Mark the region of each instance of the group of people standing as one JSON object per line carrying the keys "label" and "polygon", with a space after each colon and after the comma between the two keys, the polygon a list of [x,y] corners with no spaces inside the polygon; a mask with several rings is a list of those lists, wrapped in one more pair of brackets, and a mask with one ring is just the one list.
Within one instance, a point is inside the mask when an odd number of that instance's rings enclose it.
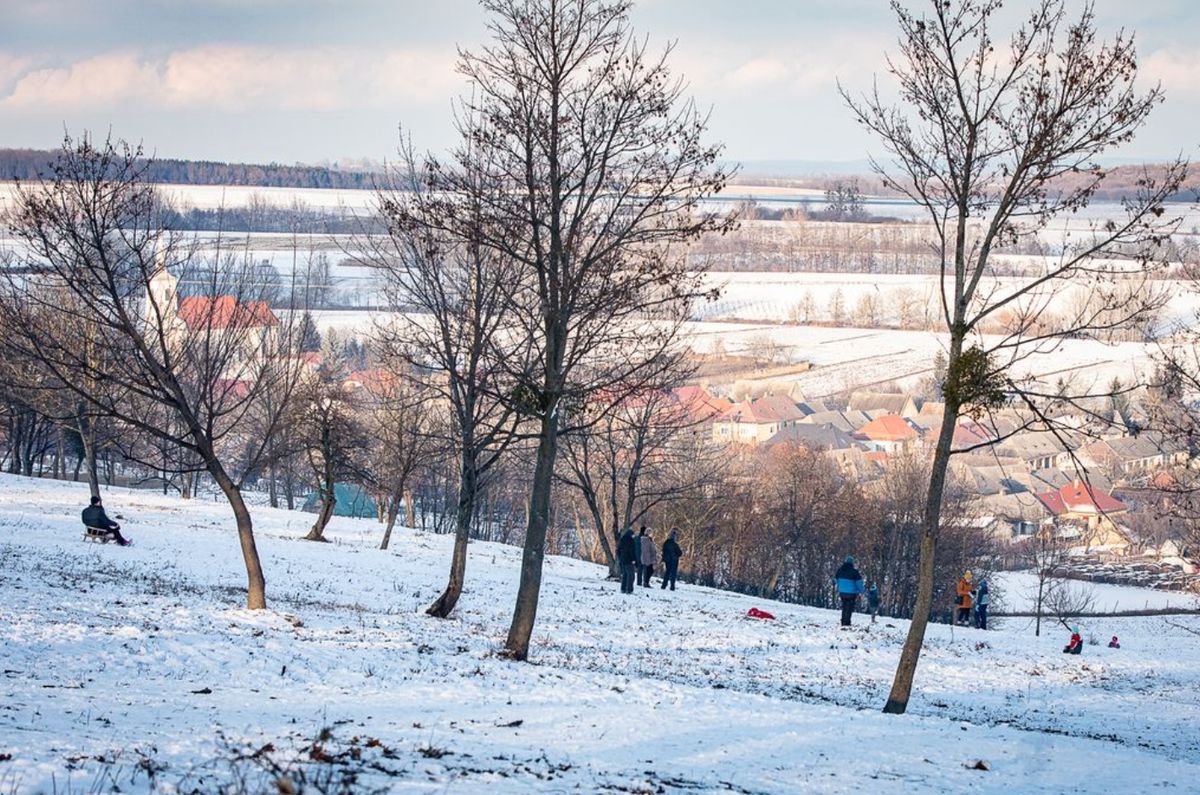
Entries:
{"label": "group of people standing", "polygon": [[[631,528],[626,528],[618,541],[617,554],[621,577],[621,593],[633,594],[635,585],[649,588],[659,562],[659,554],[653,538],[644,524],[635,537]],[[677,541],[677,529],[672,528],[667,539],[662,546],[662,561],[661,589],[675,590],[679,561],[682,556],[682,550]]]}
{"label": "group of people standing", "polygon": [[972,626],[983,630],[987,630],[987,613],[990,600],[987,580],[980,580],[977,586],[973,582],[973,576],[971,571],[965,571],[956,585],[956,595],[955,599],[956,609],[955,624],[963,626]]}

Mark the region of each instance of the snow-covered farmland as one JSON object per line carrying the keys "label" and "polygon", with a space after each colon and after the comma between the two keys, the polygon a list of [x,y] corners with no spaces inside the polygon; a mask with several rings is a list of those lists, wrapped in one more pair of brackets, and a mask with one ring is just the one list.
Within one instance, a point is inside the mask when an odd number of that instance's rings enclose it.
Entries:
{"label": "snow-covered farmland", "polygon": [[[336,519],[328,546],[301,541],[309,516],[255,507],[272,610],[246,612],[233,523],[222,505],[112,489],[105,501],[137,541],[131,549],[82,543],[77,517],[86,487],[0,476],[0,630],[4,661],[0,691],[0,791],[17,793],[170,790],[213,792],[237,779],[250,791],[277,790],[274,778],[356,773],[354,792],[376,787],[402,792],[977,792],[1194,791],[1200,778],[1200,639],[1198,618],[1096,620],[1084,633],[1121,635],[1122,650],[1089,646],[1081,657],[1063,656],[1058,631],[1036,638],[1015,618],[988,632],[932,626],[908,716],[880,714],[907,624],[893,619],[840,632],[835,614],[683,585],[674,594],[654,588],[623,598],[598,566],[549,557],[531,664],[499,659],[518,571],[519,550],[480,543],[472,546],[466,593],[452,621],[429,619],[421,611],[441,585],[450,539],[403,530],[388,553],[377,550],[378,528],[373,522]],[[775,612],[776,622],[744,618],[752,605]]]}
{"label": "snow-covered farmland", "polygon": [[[870,387],[894,380],[908,385],[932,372],[937,351],[945,351],[947,337],[932,332],[774,324],[698,322],[688,325],[688,344],[700,352],[710,352],[719,347],[729,353],[752,353],[767,342],[791,360],[812,362],[812,370],[787,377],[809,397],[821,397],[858,388]],[[1116,376],[1126,383],[1154,367],[1154,349],[1151,345],[1129,342],[1109,344],[1090,340],[1069,339],[1054,343],[1053,350],[1029,356],[1014,369],[1014,375],[1032,375],[1051,385],[1062,377],[1079,390],[1105,391]]]}

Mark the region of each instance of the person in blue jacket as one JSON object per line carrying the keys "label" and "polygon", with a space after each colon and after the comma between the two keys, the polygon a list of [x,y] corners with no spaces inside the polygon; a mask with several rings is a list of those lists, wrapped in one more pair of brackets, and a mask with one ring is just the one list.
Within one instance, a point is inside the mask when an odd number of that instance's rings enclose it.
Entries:
{"label": "person in blue jacket", "polygon": [[975,599],[975,627],[982,630],[987,630],[987,612],[990,601],[989,588],[988,584],[986,580],[981,580],[977,589]]}
{"label": "person in blue jacket", "polygon": [[848,556],[836,572],[834,576],[841,601],[841,625],[845,627],[851,626],[852,615],[856,606],[858,595],[864,592],[863,578],[855,566],[855,560],[853,556]]}

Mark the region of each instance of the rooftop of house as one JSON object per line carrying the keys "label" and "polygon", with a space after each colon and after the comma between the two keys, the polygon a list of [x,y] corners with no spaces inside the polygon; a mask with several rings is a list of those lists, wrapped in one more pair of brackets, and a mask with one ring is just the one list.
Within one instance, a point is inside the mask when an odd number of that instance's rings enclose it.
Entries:
{"label": "rooftop of house", "polygon": [[806,446],[812,449],[843,450],[857,447],[859,443],[851,436],[829,422],[818,425],[810,424],[800,424],[790,425],[776,432],[765,444],[771,446],[792,442]]}
{"label": "rooftop of house", "polygon": [[1122,513],[1128,510],[1125,504],[1081,479],[1078,478],[1056,490],[1039,493],[1037,497],[1053,515],[1058,516],[1071,513],[1085,513],[1089,514],[1102,513],[1107,514]]}
{"label": "rooftop of house", "polygon": [[712,419],[725,413],[733,406],[732,402],[725,398],[712,395],[707,389],[698,385],[688,385],[672,389],[672,394],[693,421],[701,422]]}
{"label": "rooftop of house", "polygon": [[891,441],[896,442],[913,441],[920,435],[904,418],[894,414],[886,414],[875,418],[858,430],[857,436],[877,442]]}
{"label": "rooftop of house", "polygon": [[781,422],[796,422],[806,415],[791,399],[784,395],[769,395],[753,400],[741,401],[731,407],[720,416],[720,421],[753,424],[769,424]]}
{"label": "rooftop of house", "polygon": [[853,432],[869,423],[872,419],[870,415],[861,411],[843,411],[830,410],[813,413],[801,421],[807,424],[832,424],[840,430],[849,433]]}
{"label": "rooftop of house", "polygon": [[916,408],[916,402],[911,396],[901,393],[881,393],[861,391],[856,391],[851,394],[848,404],[848,410],[871,411],[879,411],[899,415]]}
{"label": "rooftop of house", "polygon": [[178,313],[180,318],[189,329],[202,329],[221,330],[231,328],[265,328],[279,325],[279,320],[265,302],[257,301],[240,304],[235,296],[225,295],[214,298],[203,296],[194,296],[183,299],[180,303]]}

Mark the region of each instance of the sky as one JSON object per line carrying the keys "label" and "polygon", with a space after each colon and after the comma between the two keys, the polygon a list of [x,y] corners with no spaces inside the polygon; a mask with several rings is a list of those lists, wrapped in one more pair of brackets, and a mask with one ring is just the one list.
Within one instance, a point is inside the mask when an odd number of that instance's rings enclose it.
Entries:
{"label": "sky", "polygon": [[[353,163],[360,159],[380,160],[394,156],[401,126],[420,150],[442,151],[452,143],[452,99],[466,88],[454,68],[458,46],[473,50],[488,40],[485,14],[474,0],[0,0],[0,147],[53,148],[65,132],[95,131],[142,143],[159,156],[251,162]],[[878,149],[854,123],[837,93],[837,80],[854,90],[868,89],[884,69],[884,53],[895,50],[895,25],[887,0],[638,0],[631,14],[635,30],[656,46],[674,45],[669,64],[687,79],[693,97],[711,111],[710,132],[733,161],[852,161]],[[1152,160],[1199,153],[1200,73],[1200,2],[1189,0],[1095,0],[1100,31],[1137,30],[1144,85],[1160,81],[1168,98],[1122,157]],[[1010,8],[1026,8],[1032,0],[1009,0]],[[1075,9],[1083,0],[1066,0]]]}

